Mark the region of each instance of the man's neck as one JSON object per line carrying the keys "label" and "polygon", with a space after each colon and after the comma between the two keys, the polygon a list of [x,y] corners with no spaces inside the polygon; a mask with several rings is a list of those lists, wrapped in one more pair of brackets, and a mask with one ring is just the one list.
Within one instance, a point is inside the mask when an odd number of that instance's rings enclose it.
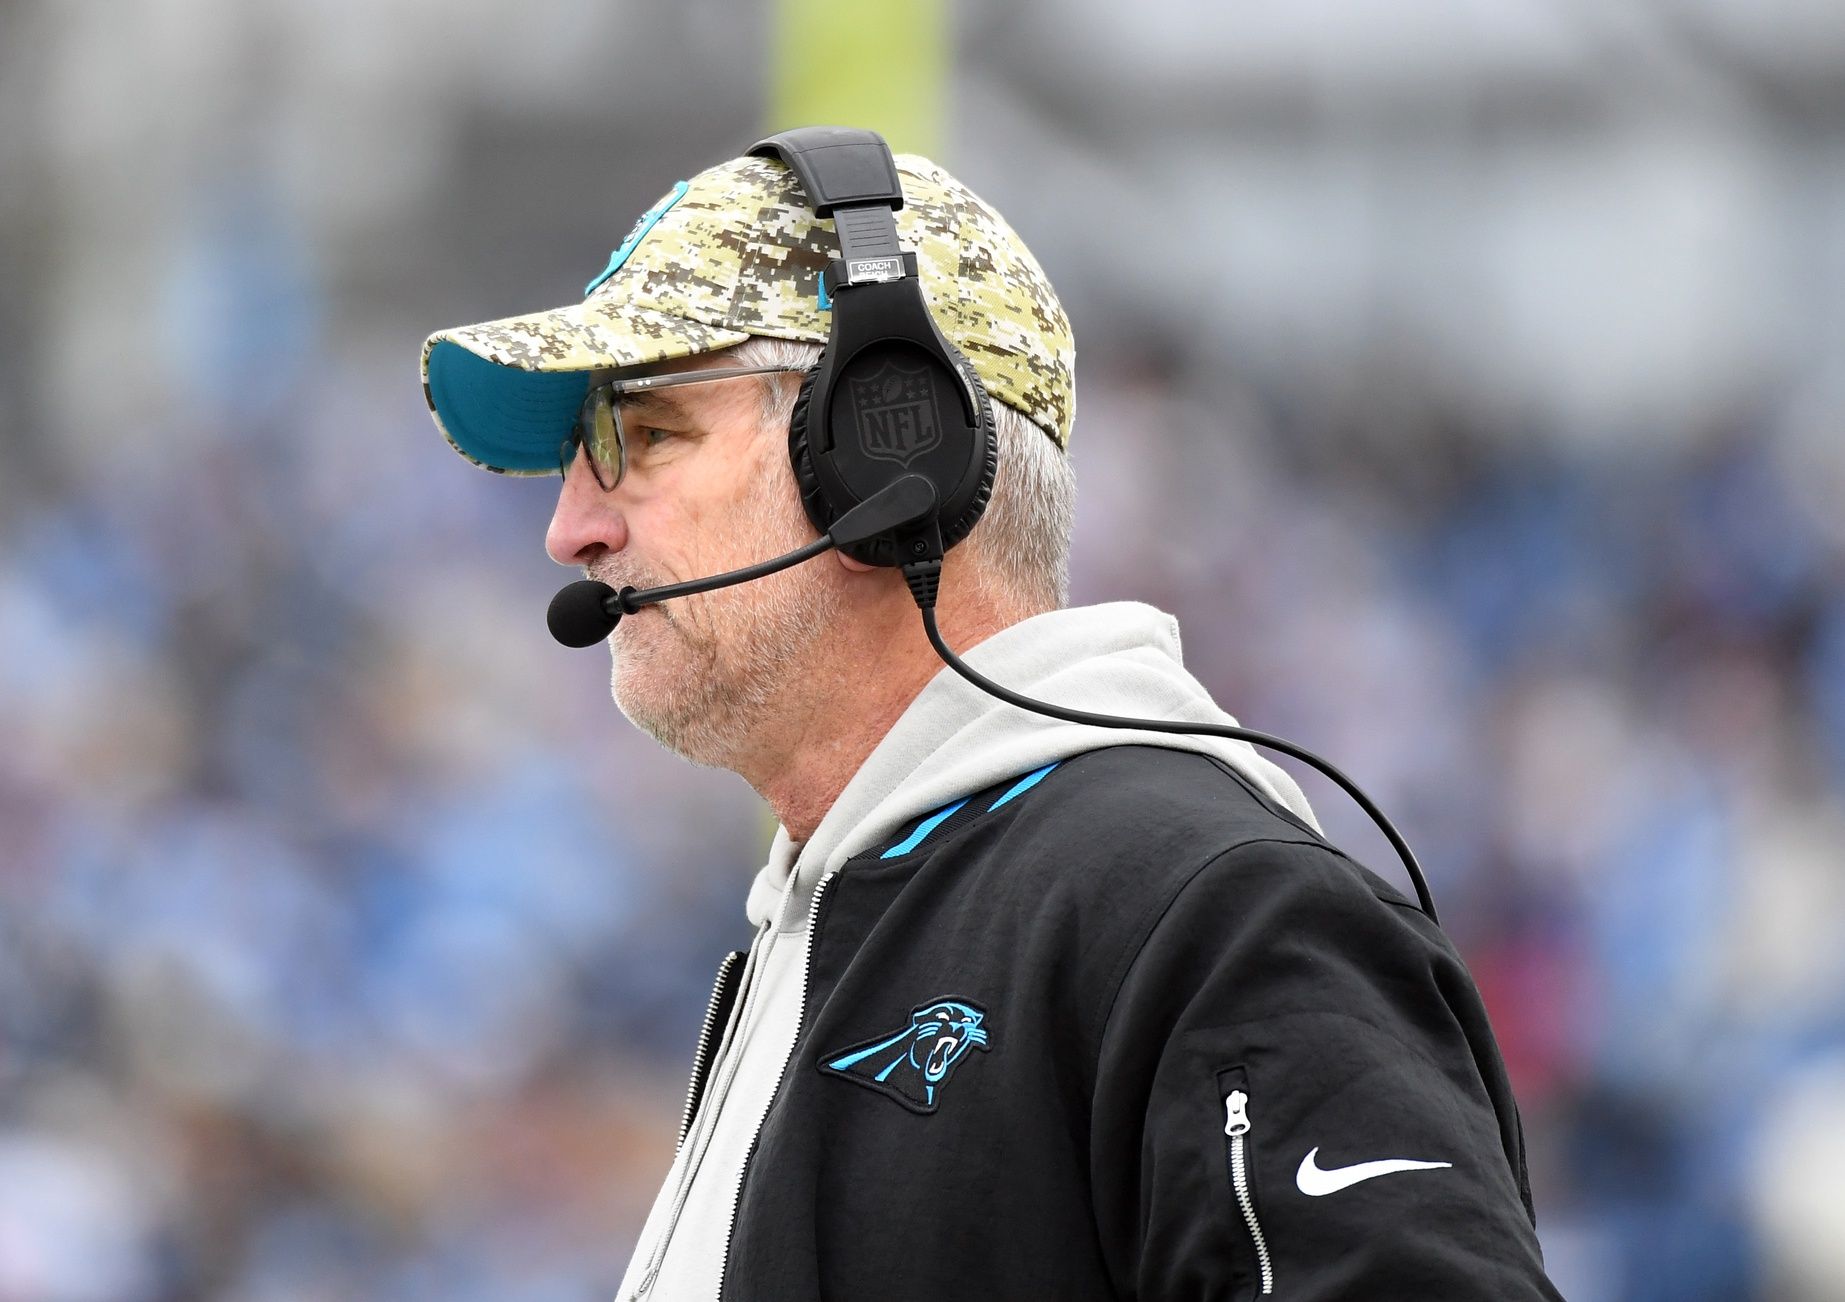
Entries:
{"label": "man's neck", "polygon": [[[793,842],[806,842],[854,775],[928,683],[944,668],[912,607],[895,623],[860,625],[851,645],[828,659],[830,670],[822,680],[810,683],[795,717],[790,719],[783,743],[769,748],[742,774],[770,806]],[[954,650],[964,651],[1013,622],[989,612],[937,610],[943,637]],[[876,672],[863,672],[866,665],[876,665]]]}

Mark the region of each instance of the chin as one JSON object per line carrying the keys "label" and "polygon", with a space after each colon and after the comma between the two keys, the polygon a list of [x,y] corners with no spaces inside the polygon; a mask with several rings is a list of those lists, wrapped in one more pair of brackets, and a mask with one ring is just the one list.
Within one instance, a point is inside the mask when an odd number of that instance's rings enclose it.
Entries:
{"label": "chin", "polygon": [[650,639],[647,644],[615,648],[611,674],[611,697],[626,718],[661,745],[695,764],[721,766],[728,751],[723,738],[732,730],[722,727],[716,716],[727,714],[717,703],[708,677],[709,667],[691,658],[662,654],[662,648]]}
{"label": "chin", "polygon": [[667,748],[695,763],[730,769],[789,707],[790,676],[837,616],[842,595],[814,574],[792,572],[767,578],[748,588],[707,595],[681,613],[686,623],[652,607],[618,626],[611,638],[611,691],[624,716]]}

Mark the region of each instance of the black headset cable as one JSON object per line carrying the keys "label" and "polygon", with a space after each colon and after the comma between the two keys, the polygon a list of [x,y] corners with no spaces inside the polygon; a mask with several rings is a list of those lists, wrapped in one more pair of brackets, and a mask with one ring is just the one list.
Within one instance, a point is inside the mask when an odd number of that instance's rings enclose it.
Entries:
{"label": "black headset cable", "polygon": [[1333,764],[1285,739],[1238,726],[1134,718],[1100,714],[1067,708],[1021,695],[985,677],[963,661],[943,640],[936,621],[934,608],[941,567],[939,559],[902,565],[903,573],[920,610],[927,636],[939,657],[959,675],[983,691],[1016,707],[1077,724],[1185,735],[1204,735],[1244,741],[1282,752],[1314,767],[1343,789],[1369,815],[1399,855],[1414,886],[1422,912],[1440,925],[1430,889],[1417,858],[1393,824],[1360,788]]}

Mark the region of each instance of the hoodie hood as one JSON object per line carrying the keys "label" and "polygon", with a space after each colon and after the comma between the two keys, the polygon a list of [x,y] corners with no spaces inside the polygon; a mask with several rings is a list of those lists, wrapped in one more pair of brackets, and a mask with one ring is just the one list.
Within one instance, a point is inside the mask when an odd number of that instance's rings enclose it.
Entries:
{"label": "hoodie hood", "polygon": [[[748,895],[747,913],[757,927],[777,918],[783,931],[804,926],[807,904],[819,882],[855,855],[890,838],[902,827],[975,791],[1086,751],[1117,745],[1153,745],[1211,755],[1232,766],[1267,796],[1318,830],[1317,820],[1296,781],[1245,741],[1073,724],[1021,709],[989,696],[944,665],[869,755],[804,845],[796,845],[781,827]],[[1183,666],[1177,619],[1146,604],[1126,602],[1051,611],[1006,628],[961,655],[966,663],[1007,688],[1049,703],[1097,713],[1236,725]]]}

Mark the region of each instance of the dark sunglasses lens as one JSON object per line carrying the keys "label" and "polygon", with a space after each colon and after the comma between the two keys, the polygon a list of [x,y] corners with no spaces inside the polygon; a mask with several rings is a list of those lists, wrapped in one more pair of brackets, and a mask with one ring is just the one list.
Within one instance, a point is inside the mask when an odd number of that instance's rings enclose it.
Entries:
{"label": "dark sunglasses lens", "polygon": [[574,463],[577,446],[586,448],[590,465],[599,485],[606,491],[611,490],[619,483],[625,468],[624,452],[615,406],[607,389],[598,387],[587,395],[579,411],[575,425],[560,447],[560,468],[566,476]]}

